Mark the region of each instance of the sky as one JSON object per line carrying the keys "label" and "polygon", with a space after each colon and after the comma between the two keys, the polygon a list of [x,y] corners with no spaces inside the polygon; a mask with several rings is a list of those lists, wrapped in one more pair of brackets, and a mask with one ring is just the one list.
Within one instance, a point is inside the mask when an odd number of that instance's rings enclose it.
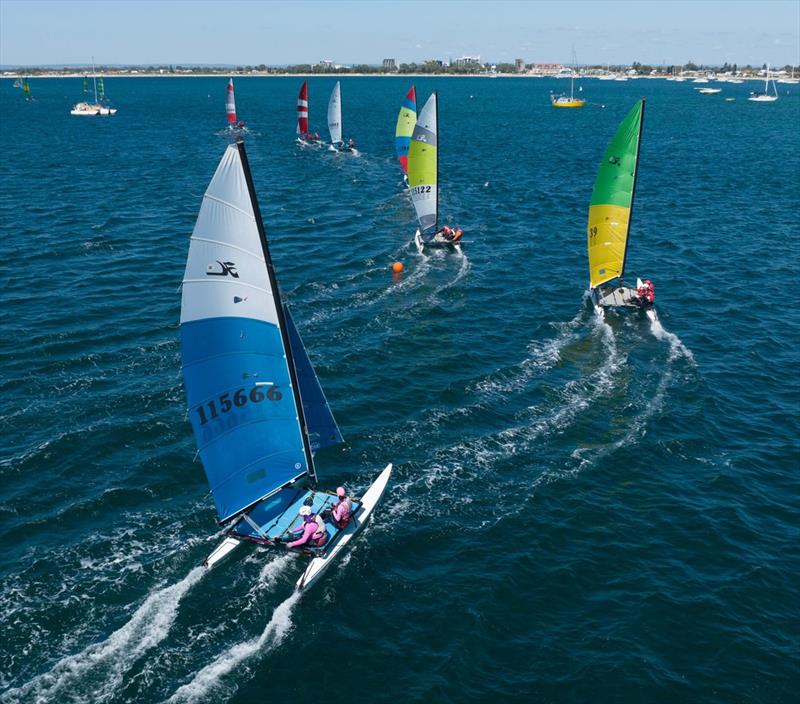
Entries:
{"label": "sky", "polygon": [[97,64],[171,64],[278,65],[308,63],[329,59],[342,64],[378,64],[386,57],[405,63],[479,55],[484,62],[512,62],[519,57],[530,63],[571,63],[573,46],[578,64],[699,64],[800,65],[800,0],[593,0],[514,0],[403,0],[395,3],[382,0],[273,0],[0,0],[0,66],[90,64],[93,55]]}

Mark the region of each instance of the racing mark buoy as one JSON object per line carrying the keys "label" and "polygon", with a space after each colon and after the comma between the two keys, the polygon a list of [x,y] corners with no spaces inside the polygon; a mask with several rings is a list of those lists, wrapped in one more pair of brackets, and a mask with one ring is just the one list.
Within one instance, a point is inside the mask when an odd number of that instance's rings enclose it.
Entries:
{"label": "racing mark buoy", "polygon": [[392,267],[392,271],[395,273],[399,273],[403,272],[404,268],[403,262],[397,261],[393,263]]}

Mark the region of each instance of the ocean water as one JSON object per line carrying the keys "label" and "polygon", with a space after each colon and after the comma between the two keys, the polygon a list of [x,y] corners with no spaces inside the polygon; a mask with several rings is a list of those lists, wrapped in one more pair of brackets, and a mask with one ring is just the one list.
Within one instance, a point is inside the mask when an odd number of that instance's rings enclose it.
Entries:
{"label": "ocean water", "polygon": [[[750,85],[726,86],[719,96],[699,96],[688,83],[586,81],[584,110],[552,110],[547,92],[564,86],[548,80],[423,78],[416,81],[420,106],[432,89],[440,90],[441,216],[465,229],[464,254],[418,255],[413,247],[414,217],[393,153],[394,122],[410,79],[343,77],[344,134],[358,142],[358,157],[297,148],[293,143],[297,78],[236,79],[237,106],[252,131],[245,140],[279,279],[347,442],[316,457],[321,483],[361,492],[388,461],[397,466],[385,500],[351,551],[306,595],[292,594],[303,558],[247,547],[208,574],[198,566],[221,537],[186,415],[178,349],[179,287],[199,201],[225,148],[223,78],[106,80],[119,113],[112,119],[78,119],[67,114],[81,90],[81,80],[33,80],[30,104],[5,80],[0,83],[0,224],[2,228],[0,354],[0,702],[281,702],[306,700],[392,702],[796,702],[800,684],[800,482],[797,273],[800,262],[800,88],[783,86],[777,104],[748,104]],[[647,103],[628,269],[655,282],[661,327],[635,315],[613,315],[600,325],[586,303],[585,221],[596,168],[619,121],[642,94]],[[322,133],[332,78],[310,79],[311,125]],[[392,276],[393,261],[405,262],[404,274]]]}

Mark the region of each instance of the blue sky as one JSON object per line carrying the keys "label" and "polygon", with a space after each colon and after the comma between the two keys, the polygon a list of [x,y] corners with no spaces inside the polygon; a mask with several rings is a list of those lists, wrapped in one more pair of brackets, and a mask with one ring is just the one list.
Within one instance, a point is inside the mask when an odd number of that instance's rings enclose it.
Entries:
{"label": "blue sky", "polygon": [[479,54],[484,61],[570,62],[574,44],[578,63],[683,63],[800,64],[800,0],[594,1],[455,1],[309,1],[175,0],[155,1],[0,0],[0,65],[87,64],[93,55],[99,64],[287,64],[332,59],[341,63],[378,63],[387,56],[404,62]]}

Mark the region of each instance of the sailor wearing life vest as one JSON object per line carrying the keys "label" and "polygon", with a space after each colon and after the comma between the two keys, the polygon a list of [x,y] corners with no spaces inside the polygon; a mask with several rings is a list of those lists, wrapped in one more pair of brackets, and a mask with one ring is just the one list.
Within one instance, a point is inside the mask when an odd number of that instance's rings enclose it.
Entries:
{"label": "sailor wearing life vest", "polygon": [[642,286],[637,289],[637,297],[642,307],[651,307],[654,303],[655,299],[654,284],[649,279],[645,279]]}
{"label": "sailor wearing life vest", "polygon": [[303,519],[303,524],[291,531],[294,534],[302,532],[302,535],[297,539],[286,544],[287,548],[292,548],[308,544],[318,547],[324,545],[328,537],[324,521],[319,515],[314,514],[309,506],[304,505],[299,509],[299,514]]}
{"label": "sailor wearing life vest", "polygon": [[345,488],[340,486],[336,490],[338,501],[332,506],[331,519],[335,526],[340,530],[346,528],[352,515],[352,500],[347,496]]}

